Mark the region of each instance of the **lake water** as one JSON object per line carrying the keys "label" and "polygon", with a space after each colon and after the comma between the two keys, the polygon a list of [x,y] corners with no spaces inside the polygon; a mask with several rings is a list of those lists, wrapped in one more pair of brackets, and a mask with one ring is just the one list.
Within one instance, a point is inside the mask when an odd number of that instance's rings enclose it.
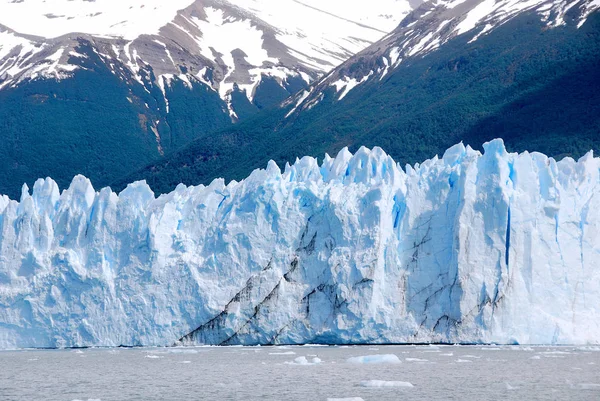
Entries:
{"label": "lake water", "polygon": [[326,400],[330,399],[395,400],[483,400],[500,399],[529,400],[600,400],[600,347],[504,347],[482,346],[373,346],[333,347],[303,346],[281,347],[220,347],[6,351],[0,352],[0,400],[247,400]]}

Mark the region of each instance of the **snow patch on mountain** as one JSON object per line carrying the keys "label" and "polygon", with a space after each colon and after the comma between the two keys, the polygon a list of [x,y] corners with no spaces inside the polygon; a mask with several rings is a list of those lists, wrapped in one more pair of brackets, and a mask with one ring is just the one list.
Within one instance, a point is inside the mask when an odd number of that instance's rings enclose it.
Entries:
{"label": "snow patch on mountain", "polygon": [[342,100],[353,88],[369,79],[369,78],[371,74],[364,76],[360,81],[353,78],[344,77],[344,79],[339,80],[331,84],[336,88],[336,92],[341,92],[339,95],[338,100]]}
{"label": "snow patch on mountain", "polygon": [[0,5],[0,24],[3,24],[20,33],[48,38],[54,38],[71,33],[83,33],[95,36],[116,37],[132,40],[143,34],[157,34],[161,28],[175,17],[178,11],[192,4],[195,0],[145,0],[141,2],[137,0],[97,0],[93,1],[85,0],[22,0],[18,1],[8,0],[1,0]]}
{"label": "snow patch on mountain", "polygon": [[450,342],[545,343],[599,343],[600,266],[598,262],[600,226],[600,182],[600,160],[589,153],[578,161],[568,158],[558,161],[538,153],[507,153],[500,139],[486,144],[484,155],[459,143],[444,154],[404,170],[380,149],[361,149],[353,155],[345,148],[334,158],[326,156],[322,164],[307,156],[281,171],[273,161],[241,182],[216,180],[207,186],[187,187],[180,185],[171,193],[156,197],[144,182],[133,183],[118,195],[107,187],[97,192],[86,178],[77,176],[68,189],[61,191],[52,179],[36,181],[32,193],[24,186],[20,203],[0,196],[0,344],[1,348],[138,345],[169,345],[180,339],[183,343],[208,344]]}

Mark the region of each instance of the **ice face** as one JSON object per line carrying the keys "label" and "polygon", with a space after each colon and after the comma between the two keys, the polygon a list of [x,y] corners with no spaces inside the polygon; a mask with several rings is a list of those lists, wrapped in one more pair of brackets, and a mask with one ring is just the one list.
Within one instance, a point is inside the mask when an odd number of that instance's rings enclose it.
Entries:
{"label": "ice face", "polygon": [[379,148],[358,150],[353,156],[346,148],[334,158],[326,157],[321,166],[315,158],[304,157],[282,172],[274,162],[240,182],[216,180],[207,186],[180,187],[157,198],[144,182],[133,183],[118,195],[106,188],[97,193],[87,179],[78,175],[62,194],[51,179],[36,181],[31,195],[25,185],[20,203],[0,196],[0,347],[43,347],[141,345],[169,345],[175,342],[211,344],[453,342],[544,343],[600,343],[600,272],[598,255],[600,251],[600,161],[590,153],[578,161],[567,158],[559,162],[538,153],[508,154],[501,139],[485,144],[484,155],[459,143],[443,155],[404,170]]}

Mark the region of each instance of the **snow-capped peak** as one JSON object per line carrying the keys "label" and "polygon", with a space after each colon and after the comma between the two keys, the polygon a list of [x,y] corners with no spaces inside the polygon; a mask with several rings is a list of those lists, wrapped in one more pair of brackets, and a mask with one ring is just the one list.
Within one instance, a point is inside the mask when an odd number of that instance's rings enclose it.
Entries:
{"label": "snow-capped peak", "polygon": [[[0,23],[9,28],[1,34],[7,39],[0,42],[0,88],[14,86],[25,80],[40,78],[62,78],[83,67],[68,57],[76,48],[80,39],[93,42],[93,49],[116,75],[123,76],[122,65],[131,73],[133,80],[145,86],[151,84],[161,89],[168,110],[168,87],[175,78],[181,80],[189,87],[199,83],[207,85],[230,104],[230,112],[234,118],[236,113],[231,107],[231,94],[236,86],[252,102],[256,88],[265,76],[273,78],[283,86],[289,78],[299,78],[308,84],[394,29],[416,2],[407,0],[373,0],[368,8],[356,3],[352,6],[341,0],[318,1],[314,0],[179,0],[167,2],[152,0],[142,2],[102,0],[59,0],[51,2],[40,0],[0,0]],[[54,55],[61,49],[62,58],[55,65],[48,62],[46,51]],[[148,82],[150,67],[155,77],[155,82]]]}

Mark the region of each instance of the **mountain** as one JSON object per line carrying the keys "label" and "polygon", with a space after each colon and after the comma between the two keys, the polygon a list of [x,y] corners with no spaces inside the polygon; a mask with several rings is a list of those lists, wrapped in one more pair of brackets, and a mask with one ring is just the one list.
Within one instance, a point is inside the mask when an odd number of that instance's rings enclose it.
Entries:
{"label": "mountain", "polygon": [[106,187],[96,193],[89,180],[79,175],[63,193],[52,179],[36,181],[31,195],[25,185],[20,202],[0,197],[0,347],[49,347],[192,344],[385,343],[407,342],[581,344],[600,343],[598,245],[600,194],[600,160],[589,153],[577,161],[567,157],[558,162],[540,153],[507,153],[501,139],[484,144],[485,154],[459,144],[437,157],[404,170],[380,148],[361,148],[353,155],[345,148],[334,158],[326,157],[322,163],[308,156],[281,171],[273,161],[241,182],[216,180],[207,186],[187,187],[181,184],[174,192],[156,197],[144,182],[133,183],[118,195]]}
{"label": "mountain", "polygon": [[167,2],[156,0],[135,1],[41,0],[2,0],[0,4],[0,142],[0,190],[17,197],[20,184],[50,175],[65,186],[77,172],[86,174],[96,183],[103,185],[216,130],[223,129],[278,104],[393,29],[418,1],[394,0],[376,0],[367,7],[349,8],[340,0],[331,1],[324,5],[315,0],[178,0]]}
{"label": "mountain", "polygon": [[537,150],[558,158],[569,156],[578,158],[590,149],[600,150],[600,95],[596,89],[600,83],[600,18],[597,12],[599,1],[482,1],[424,2],[405,18],[389,35],[347,60],[309,88],[283,103],[282,107],[188,146],[149,166],[114,183],[113,187],[118,189],[135,180],[146,179],[155,191],[168,192],[181,182],[188,184],[208,182],[216,177],[240,179],[272,158],[281,166],[306,153],[315,156],[325,153],[334,154],[346,145],[355,151],[360,145],[384,147],[400,163],[413,163],[443,152],[448,147],[461,140],[480,150],[482,143],[501,136],[510,151]]}

